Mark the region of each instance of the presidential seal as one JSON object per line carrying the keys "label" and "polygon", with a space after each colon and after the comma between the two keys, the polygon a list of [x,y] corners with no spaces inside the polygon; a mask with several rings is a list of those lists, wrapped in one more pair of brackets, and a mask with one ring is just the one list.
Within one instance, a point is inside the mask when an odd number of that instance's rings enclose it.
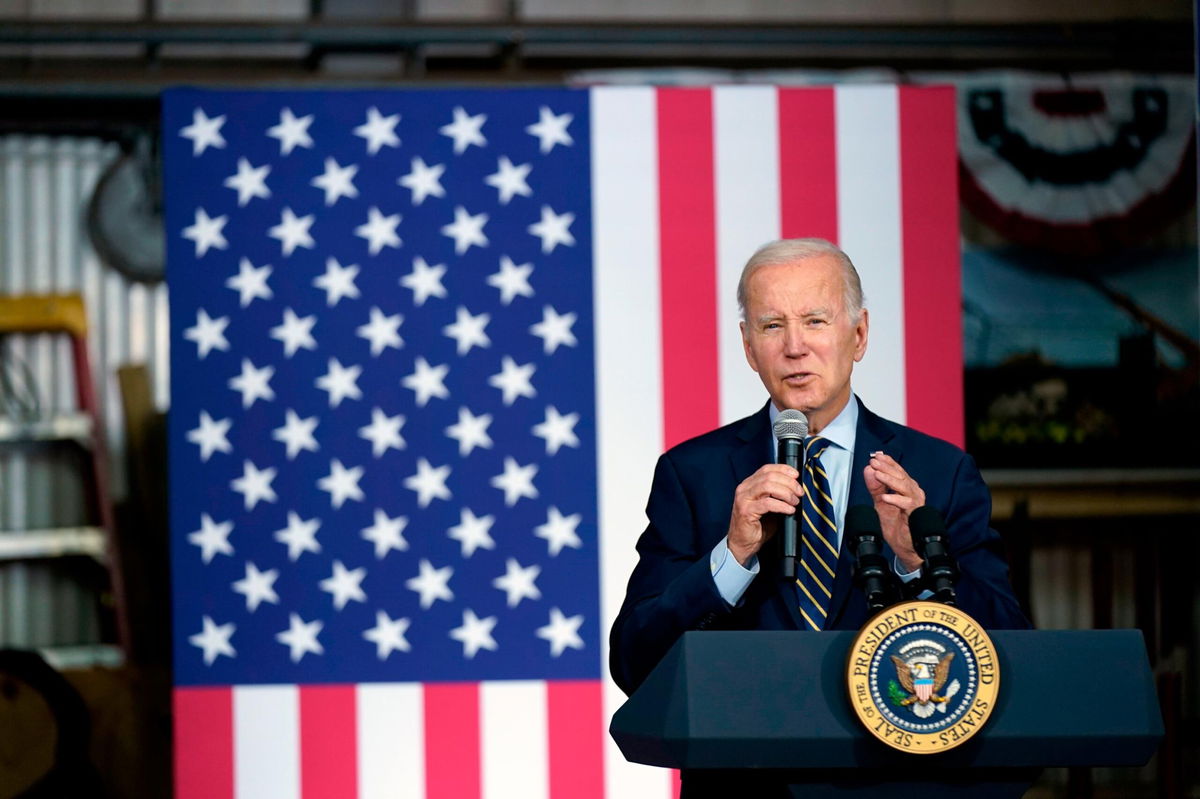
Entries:
{"label": "presidential seal", "polygon": [[995,706],[1000,673],[993,643],[980,625],[958,608],[928,601],[911,601],[887,608],[870,619],[857,635],[849,653],[847,669],[849,697],[858,718],[875,737],[895,749],[922,754],[945,751],[963,744],[983,727]]}

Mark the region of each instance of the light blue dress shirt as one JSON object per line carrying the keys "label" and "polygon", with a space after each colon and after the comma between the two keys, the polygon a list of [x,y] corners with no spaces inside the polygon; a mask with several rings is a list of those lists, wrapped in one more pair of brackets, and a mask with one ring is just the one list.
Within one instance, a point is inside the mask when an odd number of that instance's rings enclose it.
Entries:
{"label": "light blue dress shirt", "polygon": [[[858,404],[853,395],[844,409],[818,435],[831,442],[821,456],[821,461],[829,478],[837,525],[837,545],[840,549],[848,498],[858,421]],[[710,569],[719,592],[729,605],[737,605],[760,569],[757,556],[752,556],[746,566],[742,566],[730,552],[726,538],[722,538],[710,553]],[[769,407],[771,432],[769,457],[764,463],[776,462],[777,454],[777,442],[773,434],[774,424],[779,412],[772,403]],[[893,569],[903,581],[907,582],[919,576],[919,570],[907,574],[900,570],[898,561],[893,561]]]}

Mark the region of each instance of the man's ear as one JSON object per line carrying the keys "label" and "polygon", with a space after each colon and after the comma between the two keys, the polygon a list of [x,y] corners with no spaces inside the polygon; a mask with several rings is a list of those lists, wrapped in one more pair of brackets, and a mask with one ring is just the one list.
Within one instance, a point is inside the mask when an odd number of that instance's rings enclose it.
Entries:
{"label": "man's ear", "polygon": [[753,371],[757,372],[759,371],[750,345],[747,324],[744,320],[739,323],[739,328],[741,333],[744,352],[747,362]]}
{"label": "man's ear", "polygon": [[863,308],[860,315],[860,319],[855,328],[855,334],[856,338],[854,356],[854,361],[857,362],[861,361],[865,354],[867,348],[869,325],[869,315],[867,309]]}

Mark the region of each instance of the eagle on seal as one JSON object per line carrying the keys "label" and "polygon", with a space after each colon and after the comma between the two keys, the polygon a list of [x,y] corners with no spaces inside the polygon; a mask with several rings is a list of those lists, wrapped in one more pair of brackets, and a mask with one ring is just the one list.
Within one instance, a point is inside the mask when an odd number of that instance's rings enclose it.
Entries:
{"label": "eagle on seal", "polygon": [[931,672],[930,665],[923,662],[907,663],[895,654],[890,657],[895,666],[900,684],[911,695],[901,702],[901,706],[905,707],[917,702],[926,705],[930,702],[945,703],[949,697],[938,695],[949,676],[950,663],[955,654],[951,651],[939,661]]}

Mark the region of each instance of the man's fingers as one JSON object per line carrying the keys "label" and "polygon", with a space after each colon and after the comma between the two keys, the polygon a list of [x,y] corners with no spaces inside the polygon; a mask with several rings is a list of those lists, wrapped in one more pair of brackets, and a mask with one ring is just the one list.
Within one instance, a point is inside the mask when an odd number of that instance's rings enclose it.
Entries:
{"label": "man's fingers", "polygon": [[882,494],[877,498],[884,502],[899,509],[909,511],[913,510],[920,505],[914,497],[908,496],[901,494]]}
{"label": "man's fingers", "polygon": [[768,513],[778,513],[786,515],[790,515],[796,513],[796,505],[778,499],[773,497],[766,497],[755,503],[755,509],[759,511],[760,518]]}

